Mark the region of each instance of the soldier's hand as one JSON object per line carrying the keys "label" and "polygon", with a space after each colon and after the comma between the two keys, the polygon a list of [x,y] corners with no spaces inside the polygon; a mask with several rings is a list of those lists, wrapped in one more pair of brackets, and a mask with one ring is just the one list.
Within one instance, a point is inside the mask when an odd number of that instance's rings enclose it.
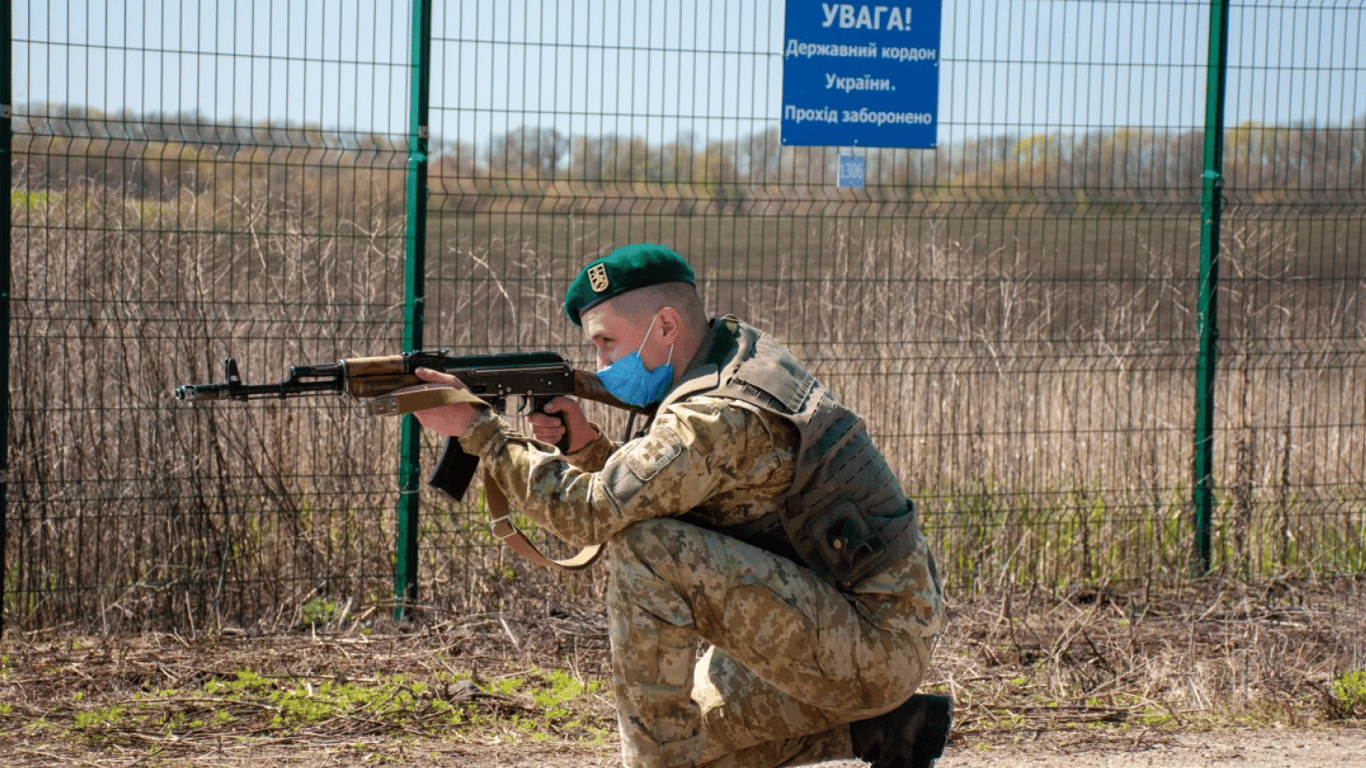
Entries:
{"label": "soldier's hand", "polygon": [[[465,403],[455,403],[413,412],[413,414],[423,426],[444,435],[458,437],[472,425],[477,416],[476,407]],[[463,390],[469,388],[453,375],[427,368],[417,368],[414,372],[417,378],[425,382],[444,385]]]}
{"label": "soldier's hand", "polygon": [[598,436],[598,432],[587,420],[578,402],[570,397],[562,396],[553,399],[546,404],[544,410],[531,413],[527,418],[535,437],[543,442],[558,444],[565,434],[565,424],[569,424],[570,442],[567,453],[577,452]]}

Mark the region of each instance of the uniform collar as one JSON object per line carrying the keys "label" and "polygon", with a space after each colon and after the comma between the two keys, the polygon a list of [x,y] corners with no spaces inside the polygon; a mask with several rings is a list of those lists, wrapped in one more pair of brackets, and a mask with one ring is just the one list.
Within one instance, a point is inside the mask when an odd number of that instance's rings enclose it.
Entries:
{"label": "uniform collar", "polygon": [[721,382],[720,371],[734,356],[738,347],[737,337],[739,333],[740,321],[733,314],[711,320],[710,330],[678,384],[667,396],[663,404],[680,400],[694,393],[715,389]]}

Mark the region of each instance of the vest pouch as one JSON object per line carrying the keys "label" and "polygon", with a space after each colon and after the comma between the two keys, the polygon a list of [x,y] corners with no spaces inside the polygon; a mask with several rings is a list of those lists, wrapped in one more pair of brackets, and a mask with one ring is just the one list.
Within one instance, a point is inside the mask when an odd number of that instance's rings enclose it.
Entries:
{"label": "vest pouch", "polygon": [[820,575],[833,579],[844,588],[851,588],[869,576],[882,570],[888,563],[888,543],[853,501],[838,497],[820,510],[810,510],[799,495],[788,498],[788,514],[784,520],[795,548],[805,563]]}

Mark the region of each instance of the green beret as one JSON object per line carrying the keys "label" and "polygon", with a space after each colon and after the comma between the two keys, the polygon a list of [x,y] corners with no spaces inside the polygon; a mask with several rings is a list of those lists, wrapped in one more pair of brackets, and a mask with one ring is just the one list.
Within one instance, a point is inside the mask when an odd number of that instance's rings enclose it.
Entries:
{"label": "green beret", "polygon": [[582,326],[581,313],[604,301],[630,291],[659,284],[674,282],[695,283],[695,276],[691,267],[679,254],[664,246],[648,243],[640,243],[623,246],[585,266],[571,284],[565,295],[565,311],[571,321]]}

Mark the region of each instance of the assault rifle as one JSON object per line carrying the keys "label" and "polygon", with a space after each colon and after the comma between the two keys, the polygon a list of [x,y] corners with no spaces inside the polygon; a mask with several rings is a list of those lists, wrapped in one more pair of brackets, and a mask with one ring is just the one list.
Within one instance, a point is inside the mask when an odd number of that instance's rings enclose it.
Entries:
{"label": "assault rifle", "polygon": [[[223,382],[181,385],[174,390],[176,399],[186,401],[278,399],[331,394],[348,395],[364,402],[364,411],[370,415],[391,415],[409,411],[427,402],[417,399],[405,404],[392,394],[396,390],[423,382],[414,375],[417,368],[424,367],[456,375],[474,395],[504,412],[509,398],[519,396],[527,400],[532,411],[540,411],[556,396],[571,395],[628,410],[637,410],[613,397],[592,372],[574,369],[563,356],[553,352],[529,352],[451,357],[445,349],[430,349],[388,356],[347,358],[329,364],[290,366],[288,378],[278,382],[261,384],[243,384],[235,358],[225,358]],[[558,447],[567,448],[567,434]]]}
{"label": "assault rifle", "polygon": [[[177,386],[174,397],[183,401],[202,401],[278,399],[330,394],[347,395],[362,401],[368,415],[394,415],[443,404],[454,389],[426,384],[415,376],[416,368],[423,367],[454,374],[477,397],[505,413],[509,397],[524,397],[532,411],[541,411],[554,397],[570,395],[638,413],[648,413],[612,397],[594,373],[575,369],[560,355],[551,351],[451,357],[445,349],[416,351],[390,356],[349,358],[326,364],[290,366],[288,378],[275,383],[243,384],[235,358],[225,358],[223,382]],[[505,496],[495,483],[485,482],[494,534],[527,559],[542,565],[578,568],[591,564],[600,547],[588,547],[575,558],[554,561],[541,554],[510,522]],[[458,440],[449,441],[428,483],[460,501],[475,473],[478,459],[463,452]],[[396,390],[424,383],[427,389],[395,395]],[[565,452],[571,438],[567,430],[557,447]]]}

